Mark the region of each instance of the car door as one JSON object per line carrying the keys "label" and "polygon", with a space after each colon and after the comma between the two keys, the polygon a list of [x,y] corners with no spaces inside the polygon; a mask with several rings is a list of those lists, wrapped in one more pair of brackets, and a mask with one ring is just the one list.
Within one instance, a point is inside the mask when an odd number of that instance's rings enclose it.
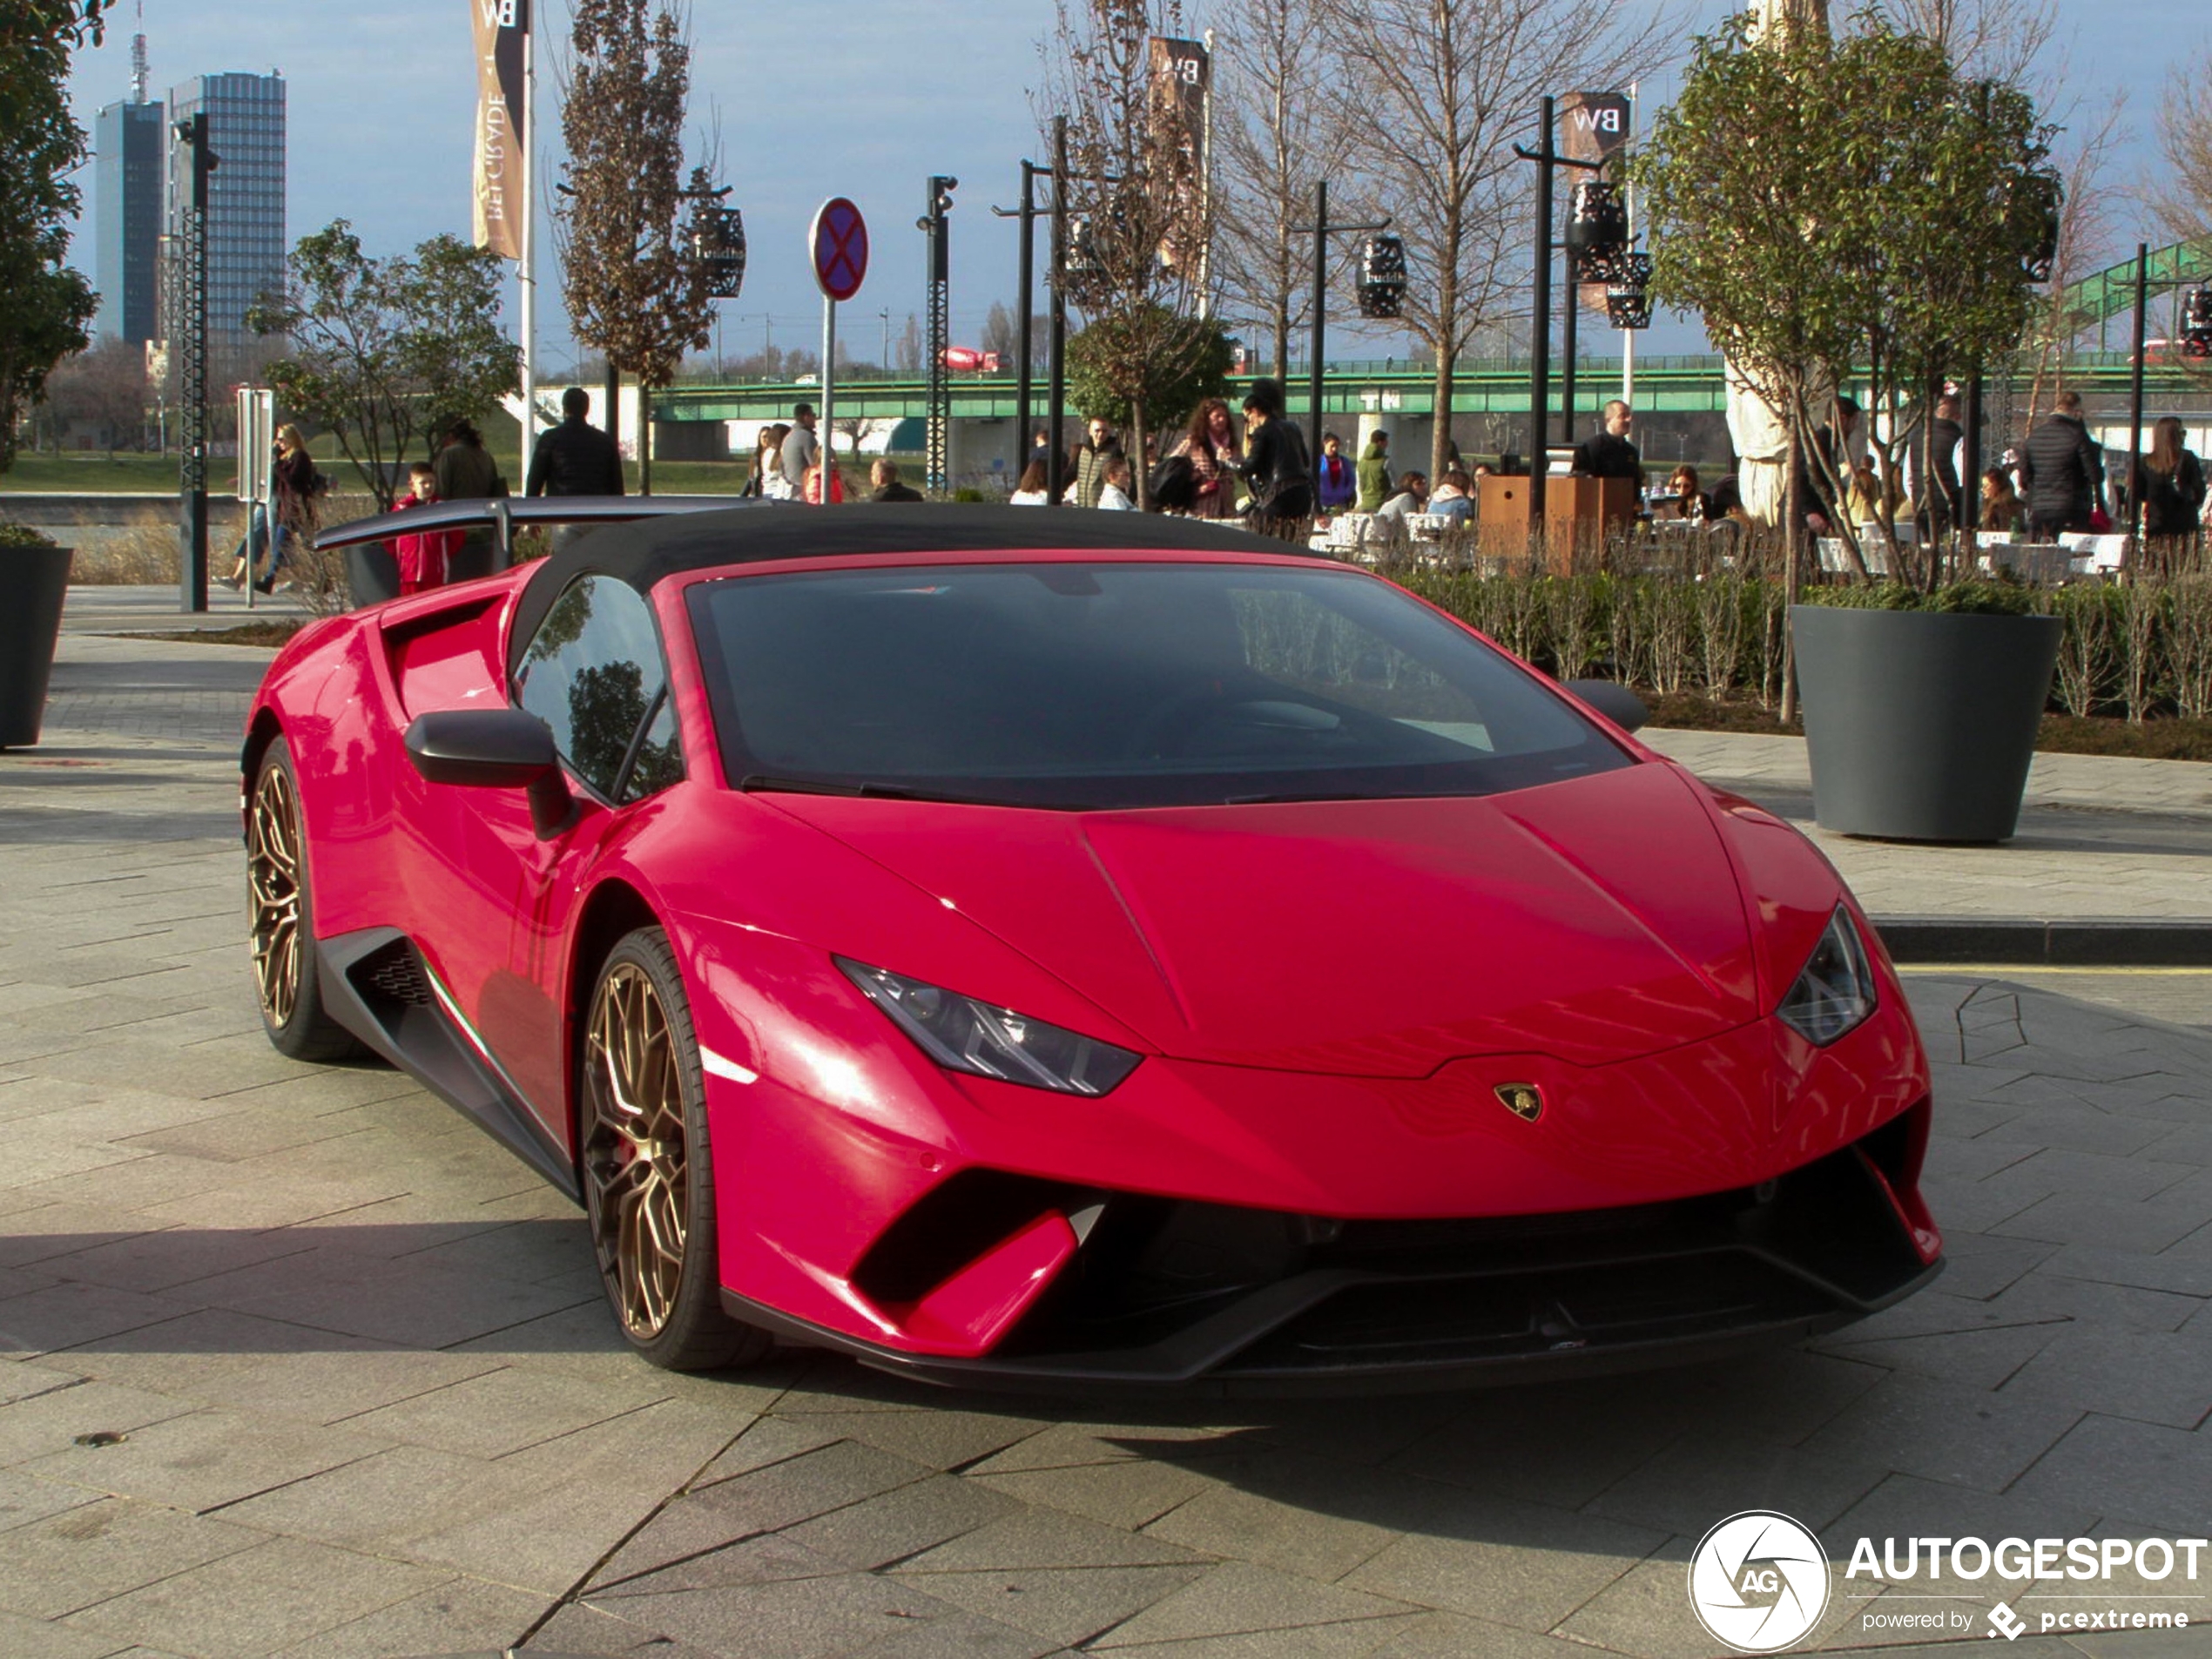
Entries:
{"label": "car door", "polygon": [[510,692],[515,704],[550,726],[578,806],[569,828],[543,840],[533,830],[526,801],[515,795],[488,806],[487,827],[504,846],[518,871],[503,970],[489,976],[481,1004],[482,1035],[522,1093],[556,1136],[565,1138],[566,1057],[561,1035],[562,937],[591,857],[629,806],[683,777],[683,758],[667,694],[665,660],[651,608],[635,589],[616,577],[585,574],[561,593],[521,655]]}

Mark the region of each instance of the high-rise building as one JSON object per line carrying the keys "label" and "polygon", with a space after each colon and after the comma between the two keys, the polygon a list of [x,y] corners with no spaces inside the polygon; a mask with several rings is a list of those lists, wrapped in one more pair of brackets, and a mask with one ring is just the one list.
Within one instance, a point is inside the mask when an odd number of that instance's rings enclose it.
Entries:
{"label": "high-rise building", "polygon": [[[248,339],[245,314],[258,300],[282,290],[286,253],[286,96],[284,82],[274,71],[265,77],[236,71],[201,76],[171,89],[167,117],[173,125],[204,111],[209,116],[210,146],[219,164],[210,179],[208,314],[209,344],[218,349]],[[190,152],[171,135],[167,148],[167,229],[175,234],[190,200]]]}
{"label": "high-rise building", "polygon": [[99,110],[95,120],[95,280],[101,300],[95,327],[98,334],[140,345],[158,335],[158,261],[164,210],[164,107],[158,103],[134,100],[113,103]]}

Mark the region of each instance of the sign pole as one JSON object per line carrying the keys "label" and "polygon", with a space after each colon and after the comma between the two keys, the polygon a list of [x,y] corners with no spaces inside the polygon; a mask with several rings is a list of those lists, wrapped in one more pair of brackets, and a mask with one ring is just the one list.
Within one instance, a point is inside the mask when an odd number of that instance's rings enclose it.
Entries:
{"label": "sign pole", "polygon": [[832,504],[832,471],[835,459],[833,418],[835,328],[835,307],[839,301],[853,298],[862,285],[868,260],[869,239],[860,209],[847,198],[835,197],[825,201],[816,212],[807,236],[814,273],[825,301],[820,372],[821,406],[819,411],[821,463],[819,505]]}
{"label": "sign pole", "polygon": [[[1621,329],[1622,364],[1621,401],[1633,405],[1635,368],[1635,329]],[[1631,181],[1626,189],[1630,245],[1633,248],[1636,226],[1635,185]],[[1640,82],[1632,82],[1629,90],[1629,107],[1628,122],[1632,131],[1635,114],[1640,95]]]}
{"label": "sign pole", "polygon": [[832,479],[834,459],[833,401],[834,395],[835,299],[825,293],[820,381],[821,400],[820,420],[822,434],[819,504],[826,507],[833,502]]}
{"label": "sign pole", "polygon": [[526,479],[533,455],[537,428],[534,369],[536,292],[535,117],[534,9],[524,8],[521,20],[523,104],[518,130],[521,138],[522,235],[517,270],[520,347],[519,388],[522,404],[518,482]]}

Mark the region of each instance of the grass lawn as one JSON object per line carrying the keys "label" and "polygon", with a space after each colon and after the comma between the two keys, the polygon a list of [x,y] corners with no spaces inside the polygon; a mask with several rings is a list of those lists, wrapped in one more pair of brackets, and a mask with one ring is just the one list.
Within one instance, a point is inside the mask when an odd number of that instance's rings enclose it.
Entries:
{"label": "grass lawn", "polygon": [[[96,452],[43,455],[19,453],[12,468],[0,476],[0,492],[55,493],[175,492],[179,487],[179,462],[176,455],[121,453],[112,457]],[[210,490],[230,489],[233,474],[229,462],[222,460],[211,469]]]}

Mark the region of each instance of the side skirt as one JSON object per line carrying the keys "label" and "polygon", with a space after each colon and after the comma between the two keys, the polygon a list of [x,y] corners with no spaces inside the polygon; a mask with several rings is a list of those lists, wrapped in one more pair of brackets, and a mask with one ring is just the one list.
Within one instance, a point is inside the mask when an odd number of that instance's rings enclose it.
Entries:
{"label": "side skirt", "polygon": [[506,1074],[471,1031],[407,936],[395,928],[371,928],[316,941],[327,1013],[374,1050],[478,1125],[575,1203],[582,1203],[580,1186],[568,1150],[551,1137]]}

